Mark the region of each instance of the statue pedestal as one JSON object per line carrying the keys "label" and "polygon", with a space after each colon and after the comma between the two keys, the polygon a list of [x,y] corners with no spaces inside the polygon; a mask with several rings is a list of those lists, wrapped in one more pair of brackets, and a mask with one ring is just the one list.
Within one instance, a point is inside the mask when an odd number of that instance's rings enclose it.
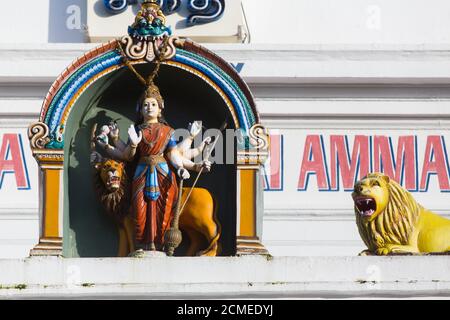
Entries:
{"label": "statue pedestal", "polygon": [[135,258],[162,258],[167,257],[166,253],[162,251],[152,251],[138,250],[130,254],[130,257]]}
{"label": "statue pedestal", "polygon": [[167,257],[166,253],[162,251],[144,251],[143,254],[142,258],[148,258]]}

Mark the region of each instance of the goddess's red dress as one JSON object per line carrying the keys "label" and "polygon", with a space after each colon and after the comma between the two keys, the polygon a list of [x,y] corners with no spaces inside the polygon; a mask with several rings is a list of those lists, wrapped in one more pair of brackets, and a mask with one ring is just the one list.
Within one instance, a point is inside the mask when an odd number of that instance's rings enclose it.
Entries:
{"label": "goddess's red dress", "polygon": [[157,250],[162,250],[164,243],[164,234],[169,229],[176,205],[178,194],[178,189],[176,177],[174,173],[170,168],[166,160],[166,152],[176,144],[172,138],[173,129],[166,125],[159,123],[153,124],[145,124],[138,127],[142,132],[143,140],[138,144],[136,155],[139,159],[132,185],[132,200],[133,210],[136,220],[136,238],[137,242],[143,245],[149,245],[154,244]]}

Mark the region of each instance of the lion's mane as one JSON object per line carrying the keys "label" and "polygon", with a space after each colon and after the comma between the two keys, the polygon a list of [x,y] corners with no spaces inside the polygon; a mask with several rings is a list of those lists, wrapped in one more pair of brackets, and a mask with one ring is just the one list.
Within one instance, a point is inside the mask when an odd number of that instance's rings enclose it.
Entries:
{"label": "lion's mane", "polygon": [[[373,221],[364,221],[360,213],[355,210],[357,226],[360,234],[364,242],[369,249],[373,251],[384,246],[387,243],[401,245],[407,245],[410,236],[422,208],[407,190],[391,179],[387,185],[389,189],[389,201],[384,211],[379,214]],[[366,177],[373,178],[382,179],[382,175],[378,174],[370,174]]]}

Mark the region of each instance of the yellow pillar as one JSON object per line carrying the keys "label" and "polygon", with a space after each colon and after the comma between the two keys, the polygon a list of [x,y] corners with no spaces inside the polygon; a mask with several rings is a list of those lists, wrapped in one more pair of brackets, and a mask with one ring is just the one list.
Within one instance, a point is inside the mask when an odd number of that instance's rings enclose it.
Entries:
{"label": "yellow pillar", "polygon": [[267,130],[261,124],[255,124],[249,131],[249,142],[251,147],[238,150],[237,155],[237,240],[237,255],[254,254],[269,254],[261,242],[264,207],[263,197],[264,193],[261,177],[261,171],[264,163],[268,156],[269,138]]}
{"label": "yellow pillar", "polygon": [[63,150],[58,150],[41,149],[32,151],[38,163],[40,172],[40,213],[40,237],[39,242],[30,252],[30,256],[62,256],[62,250],[63,228],[62,220],[63,214],[63,163],[64,157]]}
{"label": "yellow pillar", "polygon": [[239,170],[240,179],[240,204],[239,227],[239,235],[242,237],[246,237],[250,238],[256,236],[256,193],[255,186],[256,182],[255,177],[256,174],[254,170]]}
{"label": "yellow pillar", "polygon": [[237,168],[237,193],[238,197],[237,208],[237,255],[258,254],[269,254],[261,242],[263,210],[262,186],[260,186],[259,173],[260,166],[241,165]]}

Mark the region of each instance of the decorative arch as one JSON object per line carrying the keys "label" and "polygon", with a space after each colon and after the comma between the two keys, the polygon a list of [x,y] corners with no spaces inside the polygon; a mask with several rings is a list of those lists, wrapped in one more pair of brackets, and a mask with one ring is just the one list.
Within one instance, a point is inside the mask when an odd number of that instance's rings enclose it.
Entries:
{"label": "decorative arch", "polygon": [[[49,138],[56,137],[60,128],[65,126],[70,113],[77,100],[82,93],[98,80],[108,74],[124,67],[122,57],[117,50],[118,40],[113,40],[90,51],[74,61],[57,79],[52,85],[44,100],[41,110],[39,122],[46,124],[49,129]],[[177,49],[175,55],[164,63],[187,71],[201,78],[217,91],[228,107],[236,127],[242,129],[248,133],[253,126],[259,122],[259,116],[252,96],[248,87],[233,68],[222,59],[210,51],[190,41],[184,41],[182,48]],[[62,143],[59,148],[50,144],[50,148],[62,149]],[[143,60],[132,62],[138,64],[147,62]]]}
{"label": "decorative arch", "polygon": [[[127,40],[127,36],[119,40],[113,40],[89,51],[69,65],[58,77],[52,85],[43,102],[38,122],[33,123],[29,129],[29,138],[33,154],[38,162],[42,182],[40,222],[40,240],[38,245],[31,251],[31,255],[62,255],[63,232],[64,184],[63,172],[64,164],[64,129],[71,113],[77,106],[77,101],[86,90],[100,79],[111,73],[119,70],[125,66],[122,54],[118,49],[119,43]],[[237,199],[237,228],[236,233],[238,254],[267,253],[260,242],[263,210],[262,203],[262,185],[259,179],[259,170],[268,153],[268,135],[266,130],[262,127],[253,97],[247,85],[232,66],[211,51],[191,41],[171,37],[173,47],[170,57],[164,60],[163,64],[184,70],[203,80],[220,95],[232,116],[235,127],[243,131],[249,142],[239,146],[238,154],[236,195]],[[149,61],[148,52],[146,57],[132,60],[131,64],[141,64]]]}

